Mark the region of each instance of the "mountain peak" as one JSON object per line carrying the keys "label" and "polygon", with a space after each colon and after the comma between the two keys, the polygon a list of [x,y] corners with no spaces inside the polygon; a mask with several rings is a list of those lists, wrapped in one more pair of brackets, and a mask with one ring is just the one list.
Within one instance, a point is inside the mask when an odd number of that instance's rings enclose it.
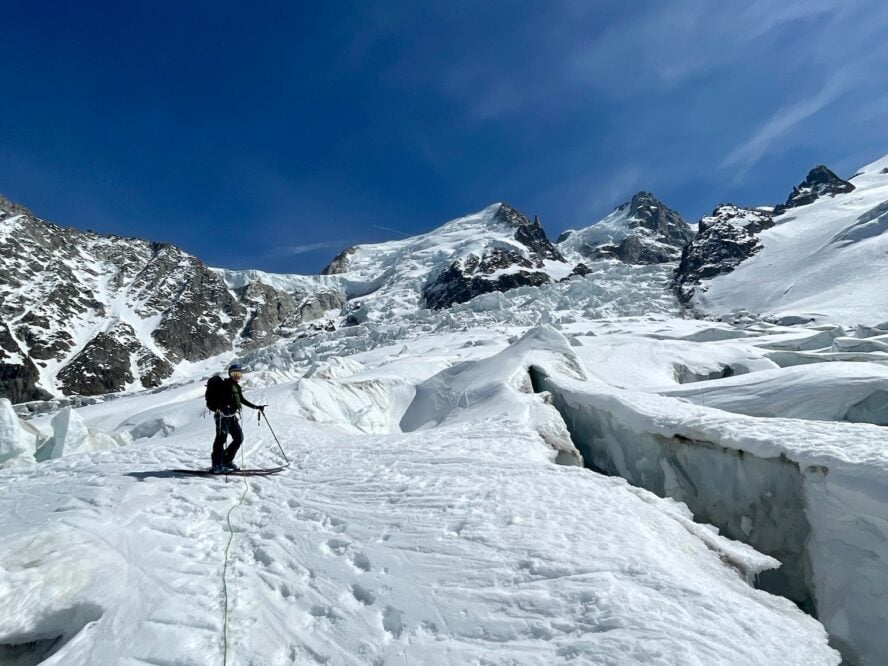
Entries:
{"label": "mountain peak", "polygon": [[651,192],[641,191],[633,196],[630,201],[618,206],[611,214],[594,224],[578,231],[562,234],[559,238],[559,248],[569,254],[574,254],[587,259],[616,258],[626,263],[639,264],[651,264],[677,260],[681,250],[694,236],[693,230],[680,215],[661,202]]}
{"label": "mountain peak", "polygon": [[649,192],[641,191],[634,195],[628,204],[628,217],[632,218],[637,221],[636,225],[647,229],[658,234],[670,243],[679,246],[686,244],[693,236],[693,231],[679,213],[669,208]]}
{"label": "mountain peak", "polygon": [[525,226],[529,226],[535,223],[539,225],[538,217],[532,223],[526,216],[516,209],[506,203],[493,204],[497,207],[493,217],[495,221],[517,227]]}
{"label": "mountain peak", "polygon": [[777,206],[774,211],[775,215],[780,215],[789,209],[807,205],[812,203],[825,195],[832,196],[853,191],[856,187],[849,182],[842,179],[824,165],[818,165],[810,170],[805,180],[794,188],[784,204]]}
{"label": "mountain peak", "polygon": [[1,194],[0,195],[0,220],[19,215],[25,215],[31,217],[35,217],[30,210],[23,206],[10,200]]}
{"label": "mountain peak", "polygon": [[630,209],[633,212],[646,206],[665,206],[657,198],[656,196],[649,192],[645,191],[638,191],[632,198],[629,203]]}
{"label": "mountain peak", "polygon": [[494,217],[496,221],[516,228],[514,238],[543,259],[557,261],[564,261],[564,258],[547,237],[538,216],[534,216],[533,221],[517,210],[505,203],[500,203]]}

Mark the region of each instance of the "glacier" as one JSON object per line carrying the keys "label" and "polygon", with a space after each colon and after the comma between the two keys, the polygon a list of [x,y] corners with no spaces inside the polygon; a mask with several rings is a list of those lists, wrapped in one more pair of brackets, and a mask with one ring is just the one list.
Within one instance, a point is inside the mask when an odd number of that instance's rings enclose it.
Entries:
{"label": "glacier", "polygon": [[[691,304],[679,302],[675,288],[677,245],[647,247],[669,261],[636,266],[594,249],[598,240],[620,245],[638,222],[630,207],[553,245],[536,242],[538,224],[499,203],[414,238],[347,249],[319,277],[199,268],[231,310],[214,312],[209,327],[228,333],[207,357],[185,355],[157,382],[146,382],[135,345],[123,355],[132,370],[120,393],[13,404],[0,398],[0,663],[535,664],[570,663],[882,664],[888,651],[888,453],[888,314],[883,304],[885,159],[849,179],[855,186],[791,207],[754,209],[774,218],[754,256],[695,286]],[[242,382],[249,399],[268,405],[268,424],[247,413],[240,465],[280,465],[279,441],[292,465],[268,478],[189,477],[174,470],[208,466],[213,427],[202,400],[205,380],[236,359],[249,369]],[[143,304],[135,291],[116,297],[110,264],[84,276],[111,319],[88,313],[75,322],[69,357],[96,331],[167,354],[150,340],[159,320],[134,315]],[[546,272],[546,283],[473,294],[456,288],[522,273]],[[62,357],[41,368],[44,383],[52,386]],[[112,252],[116,244],[90,235],[91,251]],[[446,308],[429,293],[460,297]],[[142,242],[132,260],[154,250]],[[27,301],[21,288],[9,298]]]}
{"label": "glacier", "polygon": [[[786,596],[820,619],[829,631],[832,641],[852,663],[877,664],[888,651],[888,643],[880,628],[888,624],[888,608],[882,601],[888,594],[888,462],[883,429],[873,425],[777,418],[726,417],[721,410],[678,401],[673,398],[581,383],[538,366],[530,368],[536,389],[552,394],[579,450],[593,469],[629,480],[633,484],[687,504],[696,519],[716,526],[724,535],[743,541],[781,561],[781,568],[758,575],[761,588]],[[804,383],[783,385],[784,403],[793,404],[804,398]]]}
{"label": "glacier", "polygon": [[[234,481],[177,477],[170,469],[206,464],[212,427],[204,418],[200,381],[76,409],[87,430],[132,436],[134,442],[105,451],[72,452],[38,464],[3,469],[0,522],[6,538],[0,547],[0,654],[28,663],[108,663],[127,659],[195,664],[227,658],[233,663],[533,663],[619,661],[623,663],[839,663],[822,626],[789,600],[758,589],[751,583],[780,562],[697,521],[686,505],[580,467],[581,457],[551,397],[534,394],[529,369],[539,366],[583,384],[600,384],[564,333],[548,325],[496,332],[486,328],[430,332],[351,354],[348,361],[309,359],[287,371],[301,376],[266,383],[278,369],[247,374],[245,393],[268,405],[269,418],[294,464],[287,473],[266,479]],[[247,417],[243,457],[251,465],[274,465],[280,458],[269,430]],[[74,433],[46,413],[27,422],[44,435]],[[227,570],[228,604],[222,592],[226,542],[232,538]],[[342,401],[346,389],[357,402]],[[666,321],[647,324],[661,331]]]}

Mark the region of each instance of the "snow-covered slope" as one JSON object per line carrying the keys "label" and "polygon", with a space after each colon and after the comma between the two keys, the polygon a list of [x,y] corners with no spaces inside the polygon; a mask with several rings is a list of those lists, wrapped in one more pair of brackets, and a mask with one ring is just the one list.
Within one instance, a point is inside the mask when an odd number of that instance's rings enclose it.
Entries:
{"label": "snow-covered slope", "polygon": [[572,273],[575,266],[566,262],[547,238],[538,220],[531,221],[506,204],[494,204],[477,213],[458,218],[430,232],[398,241],[352,247],[337,256],[323,273],[339,275],[351,300],[349,306],[351,323],[405,317],[422,308],[440,309],[470,300],[480,294],[505,291],[521,286],[537,286],[565,278]]}
{"label": "snow-covered slope", "polygon": [[888,240],[888,156],[864,167],[848,181],[854,188],[836,187],[824,192],[814,186],[797,188],[799,196],[791,196],[788,204],[774,212],[783,212],[773,218],[774,226],[760,233],[761,250],[730,273],[704,280],[696,291],[694,304],[709,313],[722,314],[741,309],[772,316],[853,324],[880,324],[888,319]]}
{"label": "snow-covered slope", "polygon": [[596,223],[577,231],[569,230],[562,234],[557,245],[564,255],[579,260],[590,260],[606,258],[615,258],[630,264],[654,264],[678,260],[683,247],[694,237],[693,229],[676,213],[647,192],[640,192],[629,201],[617,207],[612,213]]}
{"label": "snow-covered slope", "polygon": [[[822,627],[788,600],[754,589],[751,580],[777,562],[694,521],[683,505],[573,465],[554,464],[573,448],[556,409],[530,390],[528,365],[542,365],[561,376],[582,380],[584,372],[566,337],[542,327],[508,345],[501,335],[494,344],[464,345],[472,339],[494,342],[486,331],[430,336],[415,342],[412,353],[384,345],[342,364],[312,370],[318,395],[325,380],[333,394],[353,370],[356,382],[400,376],[415,387],[415,400],[389,403],[391,431],[365,435],[305,418],[299,382],[247,387],[247,394],[269,405],[269,418],[294,466],[280,475],[254,480],[182,477],[168,470],[201,465],[207,459],[209,422],[201,419],[200,384],[78,409],[86,427],[116,433],[142,433],[135,444],[102,453],[74,454],[35,466],[2,471],[0,561],[0,658],[25,663],[211,663],[444,664],[661,663],[702,664],[838,664]],[[272,465],[281,459],[268,428],[246,418],[245,464]],[[463,363],[441,370],[435,348],[461,352]],[[33,423],[48,433],[48,416]]]}
{"label": "snow-covered slope", "polygon": [[873,363],[853,363],[849,362],[819,363],[764,371],[708,381],[703,385],[695,385],[666,389],[662,394],[684,398],[695,403],[727,411],[755,416],[784,417],[813,420],[859,422],[888,426],[888,354],[884,366]]}
{"label": "snow-covered slope", "polygon": [[[883,427],[888,417],[888,316],[881,290],[884,274],[887,159],[845,182],[818,169],[777,210],[720,207],[697,239],[693,304],[728,293],[749,310],[718,321],[683,318],[672,280],[681,241],[667,242],[671,211],[639,200],[639,219],[624,214],[551,245],[537,222],[499,204],[414,238],[348,249],[319,277],[210,269],[172,247],[61,230],[7,204],[0,237],[8,251],[3,275],[0,380],[15,385],[38,349],[35,371],[57,382],[78,354],[94,369],[118,353],[134,376],[130,392],[79,409],[55,400],[17,405],[0,401],[0,663],[487,664],[837,664],[882,664],[888,651],[888,468]],[[214,428],[203,407],[204,380],[236,353],[247,366],[246,395],[263,404],[291,466],[279,475],[253,480],[182,476],[172,469],[206,467]],[[268,424],[246,413],[243,465],[277,465],[283,458]],[[811,324],[800,310],[751,307],[796,297],[779,282],[791,279],[814,310],[853,326]],[[163,385],[141,391],[140,344],[175,368]],[[210,344],[213,333],[221,338],[219,356],[189,355],[185,347]],[[838,310],[841,279],[855,294],[854,307]],[[613,260],[623,251],[663,259],[649,264]],[[213,304],[207,312],[186,305],[205,294]],[[593,239],[591,258],[570,242]]]}

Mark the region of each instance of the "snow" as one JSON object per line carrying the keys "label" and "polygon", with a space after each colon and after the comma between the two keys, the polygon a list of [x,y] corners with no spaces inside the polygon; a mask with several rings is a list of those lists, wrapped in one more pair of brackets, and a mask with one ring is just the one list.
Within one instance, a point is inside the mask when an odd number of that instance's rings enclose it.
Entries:
{"label": "snow", "polygon": [[108,450],[131,443],[132,439],[128,433],[110,434],[96,431],[88,427],[79,413],[70,407],[65,407],[50,419],[53,435],[45,441],[35,453],[35,457],[39,462],[72,454]]}
{"label": "snow", "polygon": [[[204,419],[201,381],[36,418],[33,425],[66,443],[126,433],[135,443],[99,452],[73,453],[33,466],[0,471],[1,496],[0,597],[0,654],[54,652],[44,663],[213,663],[223,661],[226,571],[228,663],[433,664],[468,663],[839,663],[821,625],[786,599],[755,589],[750,582],[777,561],[694,521],[686,506],[565,462],[572,445],[556,408],[531,389],[527,367],[538,364],[585,386],[607,386],[589,377],[568,338],[545,326],[507,342],[505,334],[483,329],[429,334],[396,344],[378,345],[342,362],[316,361],[310,377],[262,386],[248,373],[247,397],[269,405],[268,417],[293,465],[278,476],[242,480],[177,476],[168,469],[207,465],[213,425]],[[246,413],[243,464],[273,466],[282,460],[269,430]],[[386,423],[350,418],[346,391]],[[327,420],[307,417],[305,404],[312,395],[318,405],[337,405],[344,413],[326,410]]]}
{"label": "snow", "polygon": [[[377,322],[402,319],[416,315],[422,309],[422,289],[452,262],[462,262],[472,255],[481,257],[492,248],[500,248],[527,257],[530,251],[514,238],[516,228],[496,218],[502,204],[495,203],[478,212],[455,219],[429,232],[401,240],[355,246],[347,260],[346,272],[333,277],[350,299],[362,299],[363,308],[353,314],[361,321]],[[574,264],[547,260],[543,269],[555,280],[568,276]],[[491,279],[521,270],[512,266],[485,276]]]}
{"label": "snow", "polygon": [[[868,424],[738,416],[670,398],[552,375],[543,370],[537,385],[555,394],[555,403],[569,425],[573,439],[589,463],[659,494],[688,503],[696,516],[780,559],[784,564],[769,587],[813,609],[835,641],[854,662],[877,664],[888,650],[883,628],[888,622],[888,548],[888,457],[883,428]],[[858,397],[884,384],[885,374],[868,368],[855,372],[830,363],[821,377],[810,366],[784,371],[771,371],[713,382],[714,403],[739,411],[761,411],[770,398],[775,408],[811,418],[828,399],[830,377],[849,388],[863,376],[871,385],[856,389]],[[796,372],[768,395],[768,378]],[[819,417],[829,418],[842,410],[843,398],[835,392],[836,405]],[[751,385],[762,380],[760,397]],[[810,388],[804,378],[820,379]],[[840,571],[854,571],[853,580]],[[701,403],[710,389],[702,388]]]}
{"label": "snow", "polygon": [[[268,405],[268,419],[292,464],[279,475],[262,478],[187,477],[170,470],[208,467],[213,428],[202,399],[206,377],[225,368],[235,351],[196,363],[180,362],[166,386],[76,408],[58,401],[26,421],[0,400],[0,663],[118,663],[237,664],[550,664],[554,663],[839,664],[881,664],[888,651],[884,629],[888,624],[888,320],[882,202],[888,200],[887,157],[854,176],[855,191],[786,212],[763,237],[764,250],[733,272],[711,280],[699,303],[724,321],[685,319],[670,286],[675,265],[633,266],[610,260],[589,261],[590,276],[481,296],[438,313],[421,308],[421,288],[444,267],[494,245],[525,251],[494,220],[498,204],[417,237],[355,248],[342,275],[291,276],[218,270],[231,290],[255,281],[299,294],[334,289],[348,294],[354,326],[342,326],[346,312],[328,314],[338,328],[244,352],[245,392],[250,401]],[[131,323],[139,338],[149,338],[157,319],[142,319],[138,302],[115,297],[108,272],[84,274],[114,318]],[[242,465],[275,466],[283,461],[269,426],[247,409]],[[628,220],[588,228],[615,243]],[[547,261],[544,270],[555,280],[566,278],[573,264]],[[78,336],[109,322],[95,318],[71,324]]]}
{"label": "snow", "polygon": [[721,410],[753,416],[780,417],[815,420],[861,422],[888,426],[888,367],[865,363],[836,362],[828,364],[816,364],[762,371],[752,374],[709,381],[701,386],[689,386],[661,391],[663,395],[673,396]]}
{"label": "snow", "polygon": [[[631,215],[628,204],[617,208],[598,222],[573,233],[565,240],[559,244],[559,249],[567,255],[580,259],[584,256],[582,250],[585,246],[616,245],[627,238],[632,230],[630,224],[635,218]],[[641,232],[648,231],[642,228]]]}
{"label": "snow", "polygon": [[19,418],[13,409],[10,401],[5,398],[0,398],[0,468],[29,462],[33,463],[36,443],[36,437],[24,429]]}
{"label": "snow", "polygon": [[776,226],[759,234],[764,248],[732,272],[702,283],[704,288],[698,289],[695,303],[705,311],[720,314],[742,309],[777,317],[796,316],[830,322],[873,325],[888,322],[888,301],[882,295],[888,291],[888,233],[884,233],[888,212],[888,173],[883,173],[888,156],[863,168],[853,177],[854,191],[830,197],[823,197],[808,205],[787,210],[783,215],[774,218]]}
{"label": "snow", "polygon": [[230,289],[241,289],[253,283],[261,283],[285,292],[301,292],[314,293],[323,289],[337,289],[342,285],[339,276],[309,276],[294,274],[278,274],[255,270],[243,270],[237,271],[226,269],[213,268],[212,270],[222,276],[223,280]]}

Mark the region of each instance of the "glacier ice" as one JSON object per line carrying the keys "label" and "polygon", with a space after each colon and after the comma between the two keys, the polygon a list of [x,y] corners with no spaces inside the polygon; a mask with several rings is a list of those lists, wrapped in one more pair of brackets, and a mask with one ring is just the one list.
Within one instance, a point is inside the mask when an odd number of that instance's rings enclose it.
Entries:
{"label": "glacier ice", "polygon": [[888,545],[888,454],[884,450],[883,432],[877,426],[840,423],[815,424],[805,421],[728,416],[718,410],[681,403],[669,398],[579,383],[536,366],[531,369],[535,387],[550,392],[587,464],[654,492],[686,503],[699,521],[710,522],[728,536],[743,541],[781,561],[781,569],[760,574],[761,586],[786,596],[819,617],[830,633],[831,641],[851,663],[878,664],[888,651]]}
{"label": "glacier ice", "polygon": [[53,435],[44,442],[36,452],[35,457],[40,462],[53,459],[72,454],[103,451],[109,450],[132,443],[132,436],[127,433],[120,433],[110,434],[89,428],[76,410],[70,407],[65,407],[54,416],[51,421]]}
{"label": "glacier ice", "polygon": [[10,401],[5,398],[0,398],[0,467],[16,465],[29,462],[33,464],[37,439],[35,435],[25,430]]}

